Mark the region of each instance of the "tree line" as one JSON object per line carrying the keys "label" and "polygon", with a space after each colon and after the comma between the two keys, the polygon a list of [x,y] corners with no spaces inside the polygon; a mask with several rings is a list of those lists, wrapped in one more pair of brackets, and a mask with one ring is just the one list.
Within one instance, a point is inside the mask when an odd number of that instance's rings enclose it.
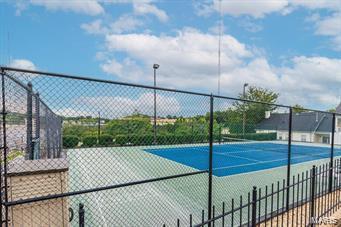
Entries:
{"label": "tree line", "polygon": [[[117,119],[104,119],[105,124],[100,126],[100,132],[97,124],[92,126],[64,124],[63,131],[63,145],[68,148],[79,146],[90,147],[94,146],[127,145],[149,145],[154,143],[153,130],[153,125],[151,120],[151,116],[141,114],[136,112],[136,113]],[[274,139],[274,135],[263,135],[255,132],[256,125],[264,119],[266,111],[273,111],[277,108],[273,105],[277,101],[279,94],[263,88],[255,87],[249,87],[245,95],[239,94],[240,99],[252,100],[270,104],[242,101],[234,101],[226,108],[222,107],[213,113],[213,132],[215,140],[221,140],[227,133],[230,138],[241,138],[261,140]],[[200,115],[188,117],[178,116],[170,116],[163,117],[169,119],[175,119],[175,123],[161,125],[157,125],[157,144],[196,143],[207,142],[209,133],[209,122],[210,114],[209,112],[204,115]],[[67,118],[63,120],[74,120],[82,122],[96,122],[99,118],[87,116],[89,117]]]}

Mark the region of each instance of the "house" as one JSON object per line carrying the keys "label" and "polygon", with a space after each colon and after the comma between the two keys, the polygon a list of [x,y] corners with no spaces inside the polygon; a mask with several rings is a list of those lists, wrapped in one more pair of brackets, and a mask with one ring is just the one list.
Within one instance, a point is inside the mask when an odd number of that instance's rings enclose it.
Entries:
{"label": "house", "polygon": [[[67,120],[63,120],[63,125],[66,125],[71,126],[69,125],[76,126],[98,126],[98,120],[96,119],[93,121],[87,121],[83,119],[83,120],[81,119],[77,120],[73,120],[65,119]],[[101,118],[100,123],[101,125],[105,125],[106,123],[106,121],[102,119]]]}
{"label": "house", "polygon": [[[332,114],[315,112],[303,112],[301,113],[294,113],[292,120],[292,140],[295,141],[317,143],[331,144],[332,118]],[[289,113],[266,113],[266,116],[264,120],[256,126],[256,133],[277,133],[277,140],[288,140]],[[341,144],[341,103],[340,103],[336,110],[340,115],[336,115],[335,130],[335,144]]]}
{"label": "house", "polygon": [[[178,119],[162,118],[156,118],[156,125],[160,126],[165,125],[169,125],[167,124],[174,125],[177,120]],[[150,122],[153,126],[154,122],[154,118],[150,118]]]}

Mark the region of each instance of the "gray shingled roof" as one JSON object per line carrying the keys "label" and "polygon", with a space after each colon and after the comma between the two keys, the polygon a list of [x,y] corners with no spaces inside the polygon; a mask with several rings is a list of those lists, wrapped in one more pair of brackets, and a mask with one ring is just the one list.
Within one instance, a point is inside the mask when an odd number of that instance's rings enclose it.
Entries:
{"label": "gray shingled roof", "polygon": [[[302,113],[293,113],[292,129],[293,131],[308,132],[312,132],[316,130],[316,132],[330,132],[332,128],[332,114],[321,113],[311,112],[306,112]],[[263,130],[288,130],[289,120],[289,113],[272,113],[269,118],[264,120],[256,126],[256,129]]]}

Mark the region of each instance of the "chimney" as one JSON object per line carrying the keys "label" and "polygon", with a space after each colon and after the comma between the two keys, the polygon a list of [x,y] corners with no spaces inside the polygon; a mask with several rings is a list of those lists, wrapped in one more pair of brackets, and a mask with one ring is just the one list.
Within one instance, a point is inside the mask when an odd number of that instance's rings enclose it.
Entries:
{"label": "chimney", "polygon": [[271,114],[271,112],[269,111],[265,111],[265,118],[268,119],[270,118]]}
{"label": "chimney", "polygon": [[317,118],[319,118],[318,113],[317,111],[316,113],[316,121],[317,123],[319,119]]}

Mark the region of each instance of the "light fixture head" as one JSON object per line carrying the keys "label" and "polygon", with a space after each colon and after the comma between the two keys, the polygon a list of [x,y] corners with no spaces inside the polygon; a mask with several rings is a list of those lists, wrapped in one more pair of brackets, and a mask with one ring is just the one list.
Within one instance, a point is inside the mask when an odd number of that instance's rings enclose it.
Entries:
{"label": "light fixture head", "polygon": [[156,69],[160,68],[159,67],[159,64],[153,64],[153,68]]}

